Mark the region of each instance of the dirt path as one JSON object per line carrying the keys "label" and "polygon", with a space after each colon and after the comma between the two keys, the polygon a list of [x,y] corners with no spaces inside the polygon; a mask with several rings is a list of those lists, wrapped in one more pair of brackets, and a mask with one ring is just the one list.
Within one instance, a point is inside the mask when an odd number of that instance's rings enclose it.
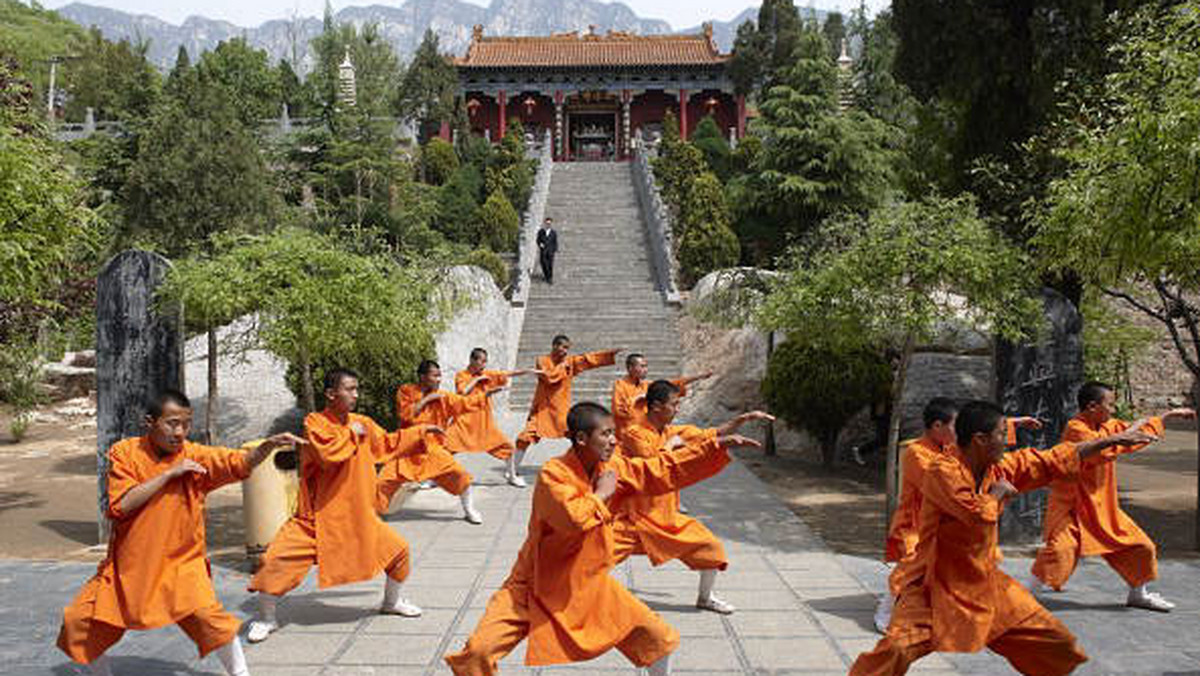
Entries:
{"label": "dirt path", "polygon": [[[750,469],[772,488],[781,499],[837,552],[863,556],[880,556],[885,531],[882,458],[872,458],[872,464],[865,468],[844,464],[832,471],[824,469],[814,455],[792,453],[782,449],[776,457],[767,457],[757,453],[740,453]],[[1118,470],[1122,506],[1155,541],[1163,558],[1196,558],[1194,538],[1197,479],[1196,437],[1193,429],[1169,429],[1160,444],[1144,452],[1121,458]]]}

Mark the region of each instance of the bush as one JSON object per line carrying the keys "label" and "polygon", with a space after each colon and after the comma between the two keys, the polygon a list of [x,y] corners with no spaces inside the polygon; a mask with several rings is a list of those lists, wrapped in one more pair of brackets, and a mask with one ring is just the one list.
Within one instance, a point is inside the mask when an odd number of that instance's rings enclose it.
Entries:
{"label": "bush", "polygon": [[796,340],[788,340],[777,347],[769,358],[766,374],[761,384],[761,390],[769,408],[792,426],[805,429],[816,436],[821,446],[823,464],[831,468],[835,462],[838,436],[845,425],[854,414],[866,407],[889,398],[892,374],[888,362],[878,353],[866,351],[838,352],[812,348]]}
{"label": "bush", "polygon": [[503,293],[507,288],[510,280],[509,267],[498,254],[487,248],[474,249],[462,259],[462,264],[480,267],[488,272],[497,286]]}
{"label": "bush", "polygon": [[740,246],[736,236],[730,227],[730,218],[723,191],[715,175],[706,172],[694,180],[689,194],[677,219],[682,231],[677,252],[683,284],[689,287],[702,277],[713,270],[735,266],[740,260]]}
{"label": "bush", "polygon": [[733,173],[732,152],[728,142],[712,116],[706,116],[700,122],[691,137],[691,142],[702,154],[709,168],[713,172],[723,181],[728,180]]}
{"label": "bush", "polygon": [[[706,170],[703,154],[692,144],[685,142],[667,143],[664,139],[660,156],[653,160],[653,171],[664,201],[676,217],[680,214],[685,205],[693,181]],[[682,229],[677,217],[673,222],[676,236],[680,235]]]}
{"label": "bush", "polygon": [[459,167],[459,161],[453,145],[443,139],[435,137],[428,141],[422,149],[421,156],[421,167],[424,181],[432,185],[439,186],[445,184]]}
{"label": "bush", "polygon": [[482,193],[483,183],[480,171],[472,165],[463,165],[453,173],[449,180],[439,188],[436,229],[453,242],[472,243],[476,233],[474,227],[476,212]]}
{"label": "bush", "polygon": [[8,343],[0,353],[0,399],[12,406],[14,415],[9,431],[14,439],[18,441],[22,438],[29,425],[32,411],[44,399],[38,388],[42,373],[42,361],[38,354],[37,346],[30,342]]}
{"label": "bush", "polygon": [[483,205],[477,210],[475,218],[478,230],[477,242],[486,245],[494,251],[515,251],[520,225],[520,217],[503,193],[496,191],[491,194]]}

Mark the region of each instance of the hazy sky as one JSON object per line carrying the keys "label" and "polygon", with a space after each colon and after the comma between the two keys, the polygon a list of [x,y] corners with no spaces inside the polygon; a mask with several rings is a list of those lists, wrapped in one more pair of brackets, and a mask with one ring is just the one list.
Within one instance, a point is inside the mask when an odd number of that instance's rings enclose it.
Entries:
{"label": "hazy sky", "polygon": [[[207,0],[203,2],[185,2],[154,0],[79,0],[90,4],[109,7],[133,13],[149,14],[177,25],[192,14],[199,14],[212,19],[222,19],[241,26],[255,26],[267,20],[287,17],[294,13],[303,16],[320,16],[324,7],[324,0],[259,0],[253,3],[242,0]],[[748,6],[758,3],[754,0],[709,0],[705,2],[690,0],[625,0],[625,4],[631,7],[641,17],[666,19],[675,29],[692,26],[709,19],[730,20]],[[796,4],[801,7],[812,6],[825,9],[839,9],[846,11],[858,6],[858,0],[797,0]],[[334,9],[349,5],[401,4],[404,0],[333,0]],[[890,0],[867,0],[867,5],[873,12],[890,4]],[[47,5],[53,9],[68,4],[73,0],[50,0]],[[488,0],[466,0],[486,7]]]}

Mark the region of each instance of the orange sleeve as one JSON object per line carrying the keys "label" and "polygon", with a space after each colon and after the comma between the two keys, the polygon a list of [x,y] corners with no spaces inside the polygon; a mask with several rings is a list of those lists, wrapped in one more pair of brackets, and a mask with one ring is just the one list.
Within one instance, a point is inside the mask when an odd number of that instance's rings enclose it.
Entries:
{"label": "orange sleeve", "polygon": [[487,390],[497,389],[508,385],[510,381],[510,377],[503,371],[493,371],[489,370],[484,372],[488,379],[485,384]]}
{"label": "orange sleeve", "polygon": [[612,350],[603,350],[575,355],[566,361],[571,364],[572,373],[575,374],[591,369],[615,364],[615,358],[616,352]]}
{"label": "orange sleeve", "polygon": [[1017,434],[1017,427],[1012,417],[1006,416],[1006,445],[1010,447],[1014,446],[1018,443]]}
{"label": "orange sleeve", "polygon": [[108,455],[109,465],[107,476],[107,484],[109,505],[108,516],[114,520],[121,520],[128,516],[118,508],[119,503],[127,492],[142,482],[142,478],[136,470],[132,463],[127,460],[120,443],[111,448]]}
{"label": "orange sleeve", "polygon": [[940,458],[930,466],[922,486],[923,499],[935,505],[942,511],[959,521],[968,524],[986,525],[997,523],[1001,509],[1000,502],[989,494],[981,494],[975,490],[974,480],[969,471],[955,458]]}
{"label": "orange sleeve", "polygon": [[207,472],[200,481],[203,492],[210,492],[230,483],[238,482],[247,478],[251,471],[246,452],[242,450],[207,446],[197,446],[195,459],[206,468]]}
{"label": "orange sleeve", "polygon": [[628,420],[632,418],[633,414],[633,397],[629,396],[628,388],[624,386],[622,380],[618,380],[614,382],[612,390],[612,412],[615,417],[621,420]]}
{"label": "orange sleeve", "polygon": [[479,410],[485,407],[489,402],[486,392],[486,389],[476,388],[471,395],[462,395],[450,393],[446,393],[443,398],[450,416],[459,416],[465,413]]}
{"label": "orange sleeve", "polygon": [[626,443],[623,449],[627,457],[653,457],[657,455],[659,442],[658,436],[636,424],[626,429],[623,435],[623,439]]}
{"label": "orange sleeve", "polygon": [[670,381],[679,389],[678,396],[682,397],[686,396],[688,392],[688,388],[686,380],[681,378]]}
{"label": "orange sleeve", "polygon": [[1027,448],[1007,453],[999,463],[1001,470],[1018,491],[1024,492],[1045,486],[1055,480],[1072,478],[1078,474],[1080,465],[1078,453],[1073,442],[1059,444],[1047,450]]}
{"label": "orange sleeve", "polygon": [[381,450],[383,455],[376,454],[376,463],[388,462],[394,458],[410,455],[419,451],[424,446],[427,430],[433,425],[416,425],[399,429],[392,433],[385,435]]}
{"label": "orange sleeve", "polygon": [[614,455],[614,461],[620,465],[621,482],[617,492],[633,492],[651,495],[671,493],[704,480],[718,473],[731,461],[725,449],[718,444],[715,432],[710,431],[701,438],[688,443],[685,447],[667,452],[657,453],[652,457],[640,457],[630,458]]}
{"label": "orange sleeve", "polygon": [[540,382],[551,385],[556,384],[570,377],[571,371],[572,360],[568,359],[557,365],[553,364],[550,359],[543,357],[539,357],[537,364],[538,370],[542,372],[538,377]]}
{"label": "orange sleeve", "polygon": [[352,458],[357,450],[357,445],[350,425],[335,425],[318,419],[323,414],[310,414],[305,420],[305,430],[307,438],[313,451],[312,456],[316,461],[323,465],[339,464]]}
{"label": "orange sleeve", "polygon": [[401,427],[412,424],[416,417],[415,405],[422,399],[419,388],[409,387],[401,385],[396,392],[396,415]]}
{"label": "orange sleeve", "polygon": [[455,391],[459,394],[465,394],[464,389],[467,385],[475,379],[470,372],[466,370],[463,370],[456,373],[455,378]]}
{"label": "orange sleeve", "polygon": [[582,493],[565,477],[561,476],[562,466],[557,463],[543,465],[535,489],[533,502],[534,508],[555,530],[563,532],[584,532],[603,525],[613,517],[603,501],[590,491]]}

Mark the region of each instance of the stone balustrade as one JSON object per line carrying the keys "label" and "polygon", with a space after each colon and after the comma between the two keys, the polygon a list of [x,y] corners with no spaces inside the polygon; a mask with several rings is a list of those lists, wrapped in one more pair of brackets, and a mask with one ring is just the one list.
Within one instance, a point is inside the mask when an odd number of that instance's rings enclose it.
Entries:
{"label": "stone balustrade", "polygon": [[659,287],[667,303],[678,306],[683,303],[676,283],[678,266],[675,260],[672,238],[671,214],[660,194],[650,162],[650,151],[639,133],[633,141],[633,173],[636,193],[647,227],[647,237],[650,247],[650,253]]}
{"label": "stone balustrade", "polygon": [[519,235],[517,251],[517,270],[514,276],[510,303],[516,307],[525,307],[528,298],[530,287],[530,277],[537,260],[536,233],[544,218],[553,170],[553,147],[548,129],[537,154],[539,164],[536,172],[534,184],[521,227]]}

